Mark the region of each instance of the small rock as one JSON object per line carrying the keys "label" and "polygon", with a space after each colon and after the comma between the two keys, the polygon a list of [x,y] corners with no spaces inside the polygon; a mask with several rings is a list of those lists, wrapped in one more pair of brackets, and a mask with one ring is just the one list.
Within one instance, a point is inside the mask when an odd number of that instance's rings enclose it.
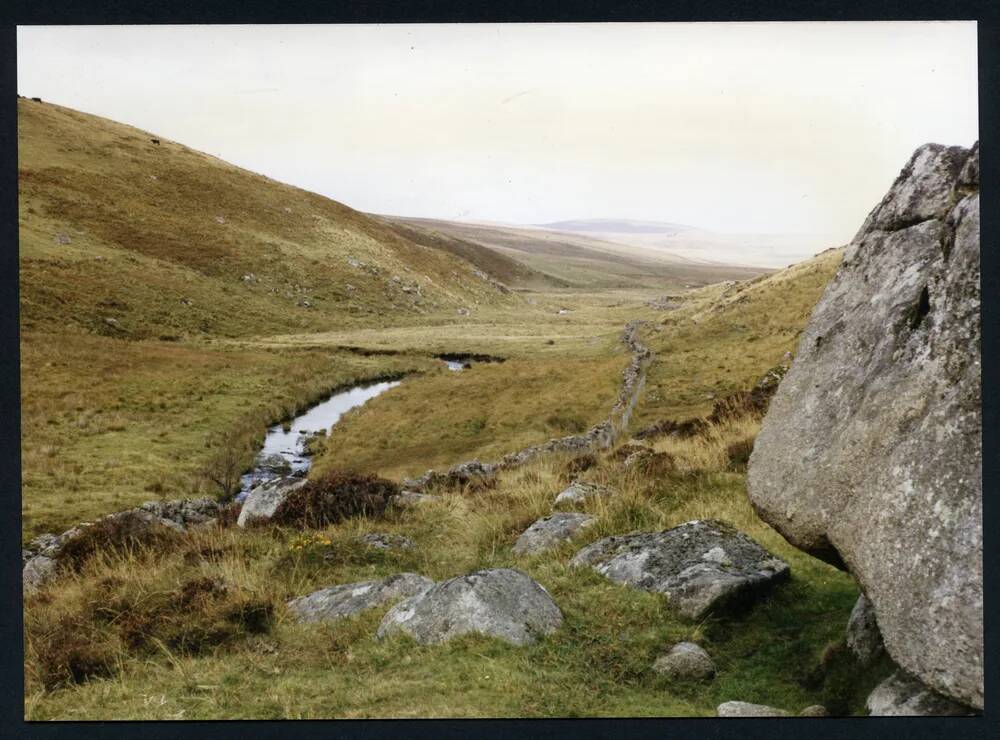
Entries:
{"label": "small rock", "polygon": [[717,717],[786,717],[791,716],[788,712],[770,706],[737,701],[730,701],[719,705],[717,708]]}
{"label": "small rock", "polygon": [[439,496],[404,490],[398,495],[392,498],[393,505],[403,508],[408,508],[423,505],[431,502],[440,500]]}
{"label": "small rock", "polygon": [[674,645],[667,654],[660,656],[655,662],[653,666],[654,671],[675,680],[704,680],[713,677],[716,671],[715,665],[708,653],[697,644],[689,642],[682,642]]}
{"label": "small rock", "polygon": [[44,555],[38,555],[28,559],[23,568],[22,575],[23,591],[25,595],[36,591],[55,576],[58,565],[57,561]]}
{"label": "small rock", "polygon": [[535,554],[554,548],[564,541],[571,539],[581,529],[592,524],[596,521],[594,517],[580,513],[556,513],[538,520],[520,535],[513,548],[513,552],[518,555]]}
{"label": "small rock", "polygon": [[67,245],[71,243],[71,239],[68,235],[61,233],[57,233],[55,236],[55,240],[57,244],[63,245]]}
{"label": "small rock", "polygon": [[873,605],[863,593],[858,599],[852,611],[847,625],[846,640],[847,645],[862,665],[869,665],[882,655],[884,651],[883,640],[876,621],[876,617]]}
{"label": "small rock", "polygon": [[219,224],[223,224],[226,223],[225,218],[220,215],[215,217],[215,221]]}
{"label": "small rock", "polygon": [[957,716],[974,714],[973,710],[935,692],[917,680],[908,676],[901,671],[897,671],[877,686],[867,698],[866,706],[871,716]]}
{"label": "small rock", "polygon": [[336,621],[400,598],[410,597],[435,585],[432,580],[413,573],[403,573],[381,580],[333,586],[287,602],[287,609],[301,622]]}
{"label": "small rock", "polygon": [[396,605],[384,617],[377,633],[379,639],[398,632],[404,632],[421,644],[437,644],[465,634],[476,633],[495,637],[518,646],[533,643],[539,636],[555,632],[562,625],[562,614],[546,590],[527,575],[517,570],[501,568],[482,570],[442,582]]}
{"label": "small rock", "polygon": [[292,476],[287,476],[265,482],[250,491],[243,503],[237,522],[239,527],[244,527],[253,522],[266,522],[273,516],[278,507],[287,497],[290,493],[305,485],[306,479]]}
{"label": "small rock", "polygon": [[588,566],[615,582],[641,589],[665,594],[682,616],[697,620],[712,612],[734,608],[751,601],[772,586],[788,577],[790,567],[746,535],[721,522],[709,520],[695,520],[659,533],[642,533],[604,538],[580,550],[569,563],[574,566]]}
{"label": "small rock", "polygon": [[405,549],[410,549],[414,547],[414,542],[410,539],[401,535],[382,533],[368,533],[357,538],[358,542],[373,548],[382,550]]}
{"label": "small rock", "polygon": [[571,505],[579,504],[588,499],[599,496],[612,496],[616,493],[614,490],[599,484],[582,481],[575,481],[569,486],[558,494],[554,502],[556,506]]}
{"label": "small rock", "polygon": [[280,475],[286,475],[290,474],[292,470],[291,465],[287,459],[279,454],[276,453],[258,458],[256,465],[259,470]]}
{"label": "small rock", "polygon": [[799,714],[800,717],[826,717],[830,716],[828,711],[823,705],[812,705],[803,709]]}
{"label": "small rock", "polygon": [[467,316],[471,314],[471,311],[467,308],[458,308],[456,311],[457,314],[461,316]]}

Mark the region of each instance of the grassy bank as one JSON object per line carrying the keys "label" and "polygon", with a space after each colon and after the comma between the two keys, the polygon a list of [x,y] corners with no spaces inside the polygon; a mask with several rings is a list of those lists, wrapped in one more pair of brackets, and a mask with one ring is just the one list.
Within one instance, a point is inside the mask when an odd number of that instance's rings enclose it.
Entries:
{"label": "grassy bank", "polygon": [[[574,542],[541,556],[517,557],[510,550],[518,534],[536,518],[549,513],[554,496],[568,480],[562,461],[555,458],[505,475],[493,491],[446,493],[441,501],[375,521],[353,520],[319,531],[211,529],[188,536],[166,551],[101,557],[28,602],[27,717],[34,719],[566,716],[706,716],[725,700],[761,702],[795,711],[818,702],[839,713],[858,712],[878,670],[861,677],[842,645],[844,626],[858,591],[850,577],[793,549],[754,515],[745,497],[743,474],[726,450],[756,431],[752,420],[723,423],[696,440],[666,440],[653,445],[677,459],[678,471],[658,478],[638,476],[605,457],[586,477],[617,487],[621,496],[587,505],[599,522]],[[285,616],[284,601],[317,588],[413,571],[441,580],[481,567],[519,567],[544,585],[565,614],[559,632],[528,648],[516,648],[488,638],[468,637],[438,647],[422,647],[403,637],[378,642],[373,635],[385,607],[335,625],[299,625]],[[664,597],[618,586],[590,571],[567,567],[573,551],[600,537],[640,529],[662,529],[705,515],[730,521],[790,563],[793,578],[745,614],[693,623],[674,615]],[[274,616],[254,633],[243,622],[223,633],[195,630],[186,642],[177,640],[168,617],[151,618],[138,648],[124,641],[118,620],[99,609],[111,603],[124,615],[147,614],[146,600],[191,591],[191,582],[208,578],[229,584],[226,599],[266,606]],[[654,659],[675,641],[694,638],[712,654],[720,672],[711,682],[677,686],[650,670]],[[88,637],[92,661],[104,661],[103,676],[44,687],[53,660],[51,644],[67,626]],[[388,553],[362,547],[353,538],[367,531],[402,533],[416,541],[415,549]],[[184,615],[185,625],[210,620],[218,604]]]}
{"label": "grassy bank", "polygon": [[53,334],[28,333],[22,339],[22,527],[26,537],[46,531],[61,531],[76,523],[153,499],[218,493],[200,474],[225,437],[241,433],[262,436],[267,425],[279,421],[338,386],[387,373],[400,373],[435,367],[434,360],[418,356],[368,357],[328,350],[236,348],[150,341],[134,342],[71,333]]}

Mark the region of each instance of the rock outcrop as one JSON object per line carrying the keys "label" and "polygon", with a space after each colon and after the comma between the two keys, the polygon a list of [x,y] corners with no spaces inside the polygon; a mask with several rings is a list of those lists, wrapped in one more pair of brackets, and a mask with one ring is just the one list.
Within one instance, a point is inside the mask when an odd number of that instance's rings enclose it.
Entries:
{"label": "rock outcrop", "polygon": [[439,583],[396,605],[385,616],[377,632],[379,639],[400,632],[407,633],[420,644],[438,644],[465,634],[476,633],[495,637],[519,646],[534,642],[540,636],[554,632],[561,626],[563,615],[546,590],[526,574],[514,569],[487,569],[461,576]]}
{"label": "rock outcrop", "polygon": [[250,491],[243,503],[237,521],[238,527],[245,527],[251,524],[257,524],[269,521],[274,515],[281,503],[287,498],[289,494],[306,484],[306,478],[287,476],[265,482]]}
{"label": "rock outcrop", "polygon": [[918,149],[847,249],[840,268],[817,305],[801,339],[796,358],[773,399],[749,463],[748,491],[756,512],[797,547],[851,571],[872,603],[888,654],[902,668],[942,694],[977,708],[983,707],[982,499],[980,279],[978,151],[928,144]]}
{"label": "rock outcrop", "polygon": [[667,595],[670,603],[681,615],[693,619],[747,603],[789,575],[789,566],[746,535],[721,522],[696,520],[659,533],[642,533],[604,538],[580,550],[571,561],[570,565],[591,567],[614,582]]}
{"label": "rock outcrop", "polygon": [[218,504],[210,498],[166,501],[149,501],[136,508],[109,514],[94,521],[81,523],[58,535],[47,533],[34,538],[22,551],[22,584],[25,595],[34,592],[56,576],[67,552],[79,549],[81,541],[97,532],[101,533],[93,538],[95,546],[98,541],[108,546],[136,543],[163,533],[178,533],[197,526],[205,526],[214,522],[219,510]]}
{"label": "rock outcrop", "polygon": [[434,585],[432,580],[413,573],[403,573],[381,580],[339,585],[320,590],[308,595],[291,600],[287,604],[288,609],[300,622],[336,621],[389,602],[414,595]]}
{"label": "rock outcrop", "polygon": [[596,519],[588,514],[569,512],[560,512],[540,519],[535,522],[519,536],[513,548],[513,552],[518,555],[537,554],[551,549],[572,538],[582,529],[594,523]]}

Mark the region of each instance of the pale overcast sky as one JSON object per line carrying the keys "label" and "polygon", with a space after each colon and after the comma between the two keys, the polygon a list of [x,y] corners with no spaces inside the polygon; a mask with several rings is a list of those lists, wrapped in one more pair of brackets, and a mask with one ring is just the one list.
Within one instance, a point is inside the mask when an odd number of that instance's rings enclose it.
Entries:
{"label": "pale overcast sky", "polygon": [[969,146],[978,136],[976,24],[970,22],[847,23],[245,26],[22,27],[18,31],[18,92],[129,123],[250,169],[372,212],[459,219],[536,223],[575,218],[624,218],[669,221],[729,232],[824,233],[840,243],[849,240],[915,148],[928,141]]}

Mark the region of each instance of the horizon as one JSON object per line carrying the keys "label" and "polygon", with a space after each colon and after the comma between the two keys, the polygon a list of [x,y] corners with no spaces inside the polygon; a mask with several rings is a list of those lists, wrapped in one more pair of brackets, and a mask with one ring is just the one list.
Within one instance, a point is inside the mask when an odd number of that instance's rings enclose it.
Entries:
{"label": "horizon", "polygon": [[917,147],[929,142],[969,147],[977,138],[976,22],[509,24],[466,25],[18,27],[18,92],[146,129],[260,174],[330,197],[360,211],[418,218],[531,226],[582,220],[666,222],[724,235],[816,236],[794,254],[805,259],[819,242],[832,246],[847,242]]}

